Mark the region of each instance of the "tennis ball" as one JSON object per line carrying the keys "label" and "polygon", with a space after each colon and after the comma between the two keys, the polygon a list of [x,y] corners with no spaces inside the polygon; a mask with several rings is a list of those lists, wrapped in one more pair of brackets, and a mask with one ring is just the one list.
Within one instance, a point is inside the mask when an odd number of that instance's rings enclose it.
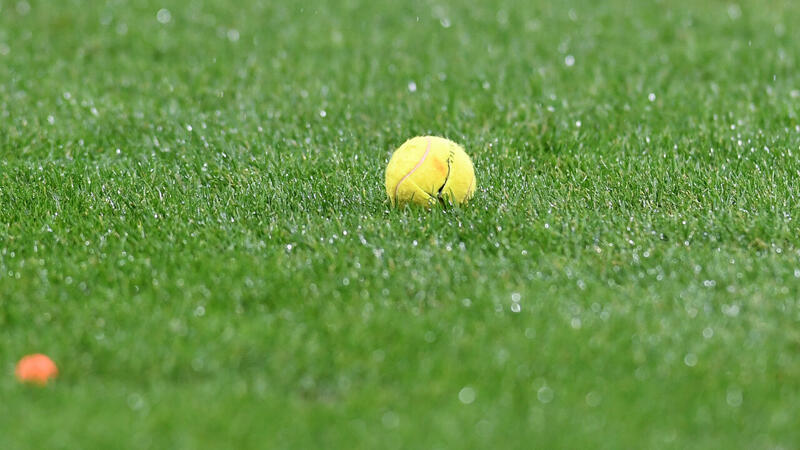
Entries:
{"label": "tennis ball", "polygon": [[444,138],[431,136],[413,137],[407,141],[394,152],[387,166],[385,174],[385,185],[387,194],[392,204],[398,206],[408,203],[413,203],[428,207],[439,202],[443,204],[450,202],[457,204],[466,203],[474,194],[476,183],[473,165],[469,157],[461,146]]}
{"label": "tennis ball", "polygon": [[18,363],[15,370],[15,374],[19,382],[36,384],[42,386],[46,385],[51,379],[56,377],[58,373],[57,365],[48,357],[42,354],[34,354],[23,357]]}

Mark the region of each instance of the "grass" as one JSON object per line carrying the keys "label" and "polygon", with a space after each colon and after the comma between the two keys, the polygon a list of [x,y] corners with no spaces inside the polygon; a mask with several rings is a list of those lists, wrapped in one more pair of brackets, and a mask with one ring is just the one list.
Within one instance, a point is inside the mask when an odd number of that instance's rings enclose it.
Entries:
{"label": "grass", "polygon": [[[800,116],[800,9],[795,2],[645,1],[370,2],[353,0],[292,2],[178,0],[92,3],[0,0],[0,368],[0,448],[661,448],[794,448],[800,441],[795,419],[800,413]],[[391,210],[383,190],[383,169],[393,149],[413,135],[443,135],[464,145],[475,163],[479,189],[471,205],[446,211]],[[15,361],[31,352],[46,352],[61,366],[60,379],[43,390],[19,385],[12,376]]]}

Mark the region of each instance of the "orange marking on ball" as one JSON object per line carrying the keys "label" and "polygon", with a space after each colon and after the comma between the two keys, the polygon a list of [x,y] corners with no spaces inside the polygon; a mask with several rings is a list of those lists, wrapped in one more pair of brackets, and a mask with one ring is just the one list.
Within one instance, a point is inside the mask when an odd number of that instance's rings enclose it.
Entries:
{"label": "orange marking on ball", "polygon": [[437,158],[432,158],[432,162],[435,167],[437,171],[443,175],[447,175],[448,171],[448,167],[447,167],[446,163]]}
{"label": "orange marking on ball", "polygon": [[48,356],[41,354],[33,354],[23,357],[18,363],[15,370],[15,374],[19,382],[36,384],[42,386],[46,385],[50,380],[55,378],[58,374],[58,369],[56,365]]}

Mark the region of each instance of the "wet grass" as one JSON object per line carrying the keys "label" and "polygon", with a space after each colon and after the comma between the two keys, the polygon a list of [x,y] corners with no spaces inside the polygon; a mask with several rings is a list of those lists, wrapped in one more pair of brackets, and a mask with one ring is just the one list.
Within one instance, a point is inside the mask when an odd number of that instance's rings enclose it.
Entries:
{"label": "wet grass", "polygon": [[[541,2],[313,1],[304,3],[179,1],[97,4],[0,1],[0,348],[1,448],[531,448],[726,448],[798,447],[800,406],[800,183],[800,28],[800,8],[791,2]],[[463,144],[475,163],[479,189],[470,206],[442,211],[392,210],[383,191],[383,169],[393,148],[421,133],[446,136]],[[31,352],[46,352],[61,366],[60,380],[45,389],[21,387],[12,377],[15,360]]]}

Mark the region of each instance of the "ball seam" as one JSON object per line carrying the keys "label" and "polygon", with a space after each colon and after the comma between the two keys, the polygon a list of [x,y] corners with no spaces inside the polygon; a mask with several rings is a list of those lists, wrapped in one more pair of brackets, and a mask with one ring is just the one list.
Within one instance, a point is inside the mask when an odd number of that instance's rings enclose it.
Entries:
{"label": "ball seam", "polygon": [[395,186],[394,197],[395,205],[397,202],[397,197],[400,185],[417,170],[418,170],[426,159],[430,151],[431,147],[431,140],[429,137],[427,140],[427,146],[425,152],[421,158],[415,166],[404,176],[400,180]]}

